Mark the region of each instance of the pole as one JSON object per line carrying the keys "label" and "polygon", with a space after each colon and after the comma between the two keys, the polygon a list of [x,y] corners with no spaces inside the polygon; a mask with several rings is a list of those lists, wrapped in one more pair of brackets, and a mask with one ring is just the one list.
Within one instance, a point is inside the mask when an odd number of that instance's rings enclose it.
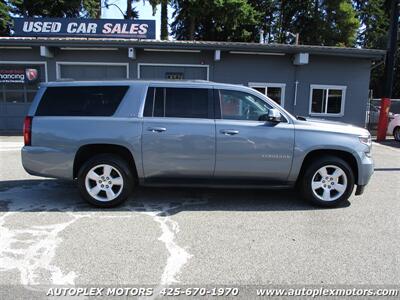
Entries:
{"label": "pole", "polygon": [[382,141],[386,139],[386,135],[388,124],[388,118],[391,101],[392,93],[393,80],[394,66],[397,47],[398,17],[399,19],[399,0],[391,0],[391,18],[389,32],[388,45],[388,49],[386,57],[385,66],[385,73],[383,85],[383,94],[381,100],[381,105],[378,126],[377,141]]}

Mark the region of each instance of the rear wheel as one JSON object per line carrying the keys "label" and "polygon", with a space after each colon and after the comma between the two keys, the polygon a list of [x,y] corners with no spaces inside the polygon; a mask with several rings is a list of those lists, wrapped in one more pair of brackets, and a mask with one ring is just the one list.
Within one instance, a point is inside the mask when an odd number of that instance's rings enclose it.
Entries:
{"label": "rear wheel", "polygon": [[129,196],[133,187],[133,179],[132,174],[126,162],[117,156],[106,154],[102,154],[94,157],[85,163],[81,168],[78,175],[78,187],[83,198],[91,204],[100,207],[113,207],[118,205],[125,201]]}
{"label": "rear wheel", "polygon": [[354,187],[354,175],[353,171],[347,162],[339,158],[331,156],[325,156],[311,162],[300,179],[300,187],[304,198],[312,203],[320,206],[331,207],[336,206],[346,201],[350,196]]}
{"label": "rear wheel", "polygon": [[393,134],[394,138],[396,141],[400,141],[400,126],[398,126],[394,129]]}

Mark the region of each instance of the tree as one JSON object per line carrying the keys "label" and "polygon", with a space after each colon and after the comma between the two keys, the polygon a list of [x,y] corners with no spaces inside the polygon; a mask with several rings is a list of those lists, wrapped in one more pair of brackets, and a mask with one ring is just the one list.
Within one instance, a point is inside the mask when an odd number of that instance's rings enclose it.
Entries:
{"label": "tree", "polygon": [[169,33],[168,30],[168,6],[170,1],[168,0],[149,0],[149,2],[153,9],[153,16],[155,15],[157,8],[158,4],[159,5],[161,6],[160,25],[161,23],[160,30],[161,28],[160,36],[161,40],[168,40]]}
{"label": "tree", "polygon": [[[357,14],[361,24],[357,37],[357,44],[362,47],[366,48],[387,49],[387,44],[389,24],[390,14],[389,12],[390,0],[369,0],[365,1],[357,0],[355,3]],[[374,68],[371,73],[370,87],[373,91],[374,97],[381,97],[382,93],[382,82],[384,79],[384,64]],[[400,71],[399,73],[400,58],[397,54],[396,61],[396,66],[394,82],[393,94],[396,98],[400,97]]]}
{"label": "tree", "polygon": [[287,43],[287,32],[299,33],[301,42],[316,45],[343,46],[354,46],[356,41],[356,34],[359,26],[359,22],[351,0],[299,0],[295,1],[285,0],[213,0],[205,1],[183,0],[173,0],[172,5],[175,10],[174,15],[175,19],[172,25],[172,32],[177,39],[223,40],[232,41],[257,41],[259,28],[268,34],[268,42]]}
{"label": "tree", "polygon": [[357,30],[360,24],[356,16],[356,13],[354,9],[350,0],[330,0],[325,2],[325,23],[324,44],[328,45],[341,46],[348,46],[352,47],[355,46]]}
{"label": "tree", "polygon": [[9,27],[8,25],[11,19],[9,13],[9,7],[5,1],[6,0],[0,0],[0,35],[7,35],[9,32]]}
{"label": "tree", "polygon": [[355,11],[350,0],[324,0],[302,1],[285,1],[281,0],[277,6],[279,11],[279,20],[275,23],[277,27],[275,41],[282,43],[286,41],[285,32],[299,33],[301,42],[305,44],[318,45],[341,46],[355,46],[356,35],[359,24]]}
{"label": "tree", "polygon": [[[139,18],[139,13],[136,9],[133,5],[132,6],[133,2],[137,2],[140,0],[127,0],[127,6],[126,13],[124,15],[124,19],[135,19]],[[116,6],[115,3],[114,5]],[[118,5],[117,7],[119,8]]]}
{"label": "tree", "polygon": [[385,49],[387,45],[387,33],[389,26],[389,9],[387,0],[366,0],[368,1],[356,0],[355,5],[358,17],[360,21],[361,25],[358,31],[357,40],[357,44],[362,47],[369,48],[374,48]]}
{"label": "tree", "polygon": [[82,0],[81,9],[84,13],[84,17],[93,18],[101,18],[101,0]]}
{"label": "tree", "polygon": [[173,16],[174,20],[171,26],[172,32],[178,40],[182,40],[186,39],[190,40],[199,39],[199,36],[195,33],[196,29],[196,24],[199,23],[203,10],[201,3],[191,0],[187,1],[181,0],[174,0],[172,3],[174,10]]}
{"label": "tree", "polygon": [[203,2],[191,0],[175,0],[172,4],[175,9],[174,15],[175,19],[171,26],[172,32],[177,39],[192,39],[203,40],[226,41],[253,41],[257,33],[257,29],[259,14],[246,0],[212,0]]}
{"label": "tree", "polygon": [[37,16],[48,17],[95,17],[98,15],[100,8],[99,4],[97,0],[60,0],[56,1],[52,0],[11,0],[7,2],[9,2],[10,12],[16,15],[21,16],[33,17]]}

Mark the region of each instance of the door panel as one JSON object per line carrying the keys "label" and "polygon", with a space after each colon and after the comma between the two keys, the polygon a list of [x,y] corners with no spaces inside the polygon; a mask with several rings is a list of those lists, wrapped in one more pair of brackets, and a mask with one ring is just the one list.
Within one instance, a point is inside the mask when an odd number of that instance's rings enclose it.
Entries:
{"label": "door panel", "polygon": [[[292,161],[294,137],[294,129],[292,124],[282,123],[277,124],[251,121],[216,120],[217,145],[215,177],[226,178],[262,179],[279,182],[286,181],[290,171]],[[226,130],[235,132],[233,134],[224,134]]]}
{"label": "door panel", "polygon": [[207,119],[164,118],[149,118],[145,117],[143,124],[142,149],[143,157],[143,166],[146,179],[151,178],[174,177],[211,177],[214,171],[215,157],[215,120]]}
{"label": "door panel", "polygon": [[286,121],[278,123],[259,121],[258,120],[268,113],[272,106],[254,95],[241,91],[221,90],[216,92],[217,109],[221,111],[221,119],[216,120],[216,160],[215,175],[216,179],[222,178],[249,179],[255,179],[267,182],[272,182],[281,183],[286,182],[291,167],[294,143],[294,126]]}
{"label": "door panel", "polygon": [[193,178],[212,177],[215,165],[215,122],[212,109],[212,90],[203,88],[153,87],[149,87],[144,110],[142,142],[143,167],[146,180],[161,178],[170,179],[186,177],[185,179]]}

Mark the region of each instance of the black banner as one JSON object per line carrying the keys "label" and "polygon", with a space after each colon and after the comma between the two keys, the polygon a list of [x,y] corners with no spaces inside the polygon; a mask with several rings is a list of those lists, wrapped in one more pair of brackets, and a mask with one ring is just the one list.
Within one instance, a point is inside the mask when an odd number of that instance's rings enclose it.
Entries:
{"label": "black banner", "polygon": [[0,66],[0,83],[32,83],[38,80],[39,76],[39,70],[36,68],[1,68]]}

